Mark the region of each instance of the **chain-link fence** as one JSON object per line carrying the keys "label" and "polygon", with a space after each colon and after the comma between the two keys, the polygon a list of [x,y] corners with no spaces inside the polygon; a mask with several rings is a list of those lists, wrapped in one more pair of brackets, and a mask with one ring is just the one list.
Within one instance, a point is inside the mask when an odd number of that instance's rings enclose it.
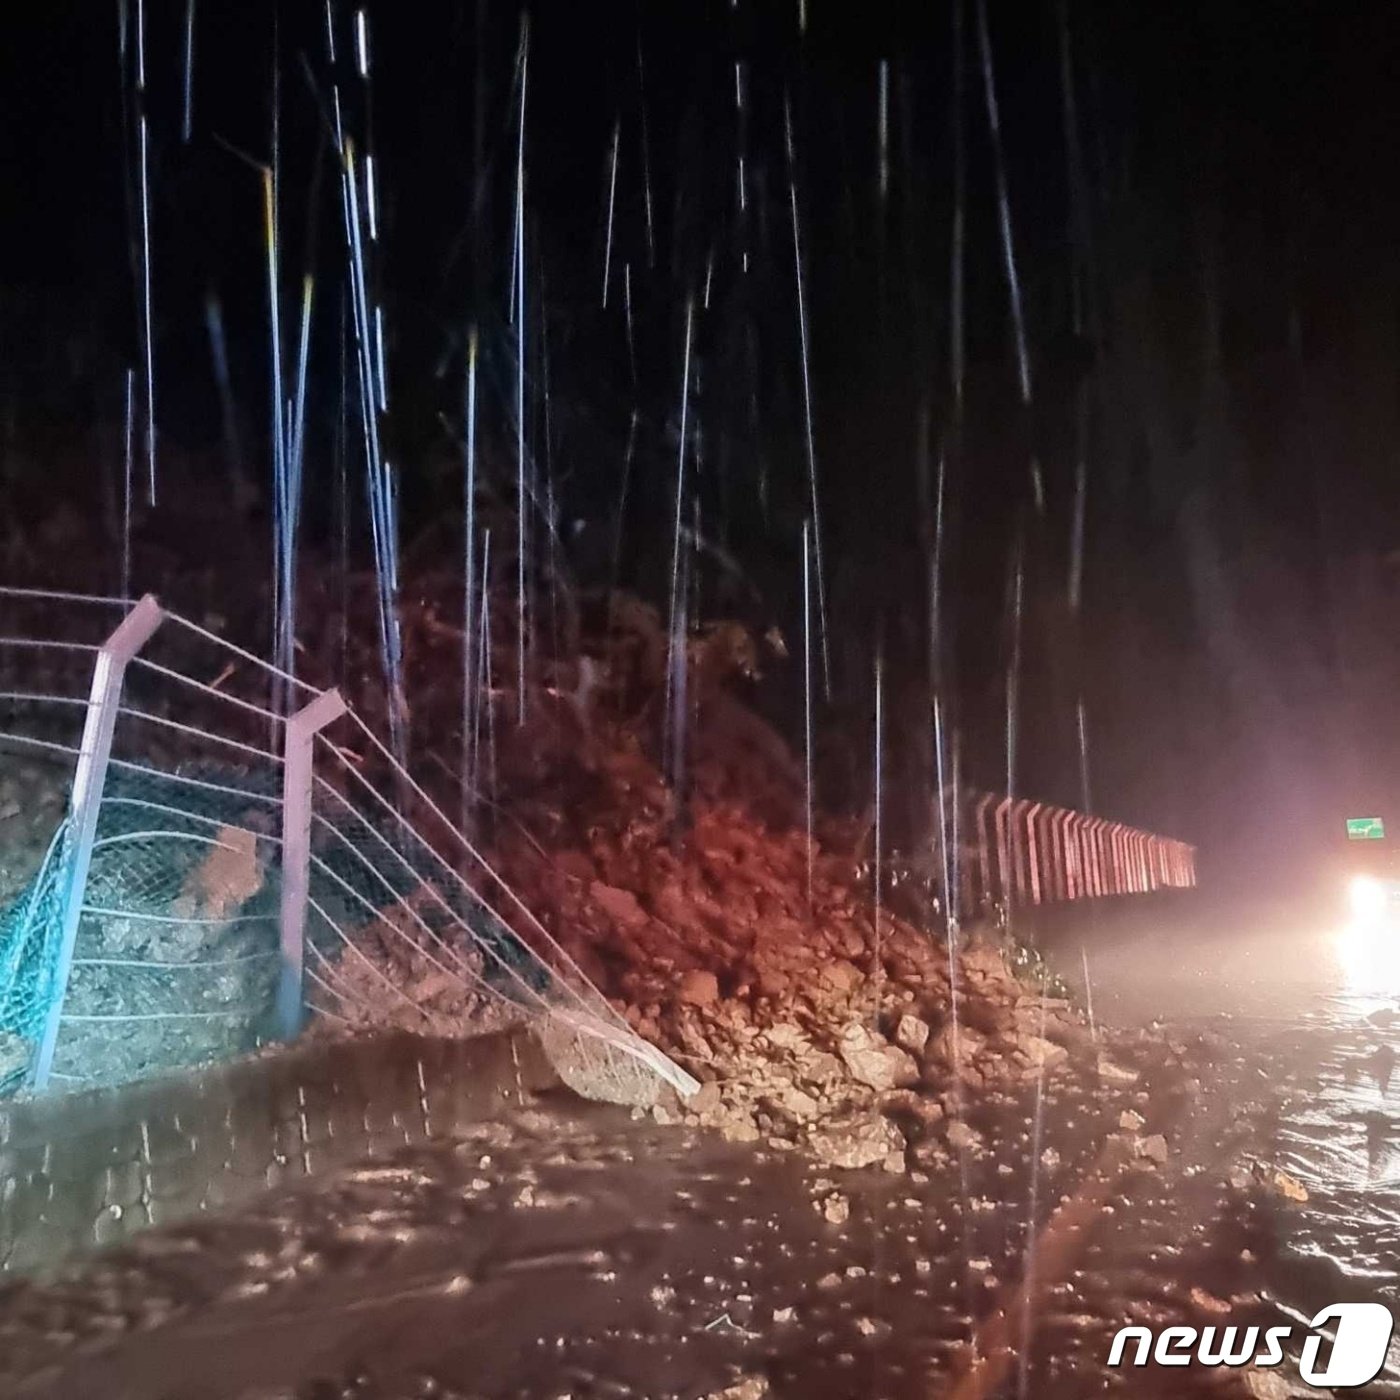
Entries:
{"label": "chain-link fence", "polygon": [[47,783],[49,822],[37,819],[8,888],[0,884],[0,1091],[118,1082],[233,1055],[296,1033],[308,1015],[349,1028],[392,1024],[447,1035],[474,1034],[528,1021],[540,1031],[564,1077],[599,1098],[644,1103],[664,1079],[685,1091],[694,1083],[626,1025],[378,739],[332,692],[321,695],[147,598],[138,604],[0,589],[0,794]]}
{"label": "chain-link fence", "polygon": [[81,751],[90,689],[101,646],[128,609],[122,601],[6,590],[0,593],[0,1093],[14,1092],[30,1079],[49,1008],[57,994],[54,982],[62,925],[55,917],[72,861],[68,804]]}

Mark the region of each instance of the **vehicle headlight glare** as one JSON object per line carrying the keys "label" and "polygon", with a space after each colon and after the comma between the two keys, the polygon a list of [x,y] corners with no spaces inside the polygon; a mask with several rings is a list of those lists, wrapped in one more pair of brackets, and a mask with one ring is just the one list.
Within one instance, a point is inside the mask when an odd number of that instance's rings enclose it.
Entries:
{"label": "vehicle headlight glare", "polygon": [[1349,889],[1349,896],[1352,913],[1359,918],[1376,918],[1384,912],[1387,903],[1385,889],[1379,880],[1369,876],[1357,876],[1352,879]]}

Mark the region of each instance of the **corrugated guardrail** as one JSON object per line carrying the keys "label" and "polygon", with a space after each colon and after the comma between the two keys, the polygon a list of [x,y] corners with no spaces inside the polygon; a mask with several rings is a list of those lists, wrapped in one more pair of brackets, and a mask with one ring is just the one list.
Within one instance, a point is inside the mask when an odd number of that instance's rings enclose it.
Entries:
{"label": "corrugated guardrail", "polygon": [[959,885],[965,908],[1030,905],[1195,886],[1195,848],[1185,842],[1070,809],[1030,799],[984,794],[973,797],[968,807],[971,828],[964,843]]}

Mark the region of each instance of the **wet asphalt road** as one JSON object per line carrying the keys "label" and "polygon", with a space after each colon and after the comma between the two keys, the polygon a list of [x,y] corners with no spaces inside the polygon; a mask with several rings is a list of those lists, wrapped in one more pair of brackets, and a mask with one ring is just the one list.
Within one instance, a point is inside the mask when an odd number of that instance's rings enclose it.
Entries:
{"label": "wet asphalt road", "polygon": [[[929,1154],[918,1176],[824,1173],[773,1147],[742,1147],[629,1119],[625,1112],[556,1104],[469,1129],[459,1144],[414,1149],[259,1201],[235,1214],[149,1235],[46,1286],[20,1284],[0,1293],[0,1394],[31,1397],[228,1397],[232,1400],[407,1400],[411,1397],[701,1397],[738,1384],[786,1398],[951,1395],[967,1358],[972,1319],[986,1320],[1032,1264],[1045,1274],[1028,1350],[993,1393],[1059,1400],[1108,1393],[1147,1397],[1230,1395],[1215,1372],[1109,1372],[1103,1364],[1112,1333],[1130,1320],[1160,1327],[1184,1320],[1279,1323],[1341,1300],[1400,1302],[1400,1074],[1391,1073],[1400,1041],[1400,932],[1352,927],[1309,910],[1184,900],[1099,910],[1083,937],[1047,930],[1052,959],[1073,985],[1088,962],[1097,1018],[1129,1026],[1163,1020],[1166,1034],[1141,1037],[1138,1082],[1112,1086],[1059,1077],[977,1110],[973,1150]],[[1170,1144],[1167,1162],[1141,1161],[1115,1179],[1082,1238],[1052,1269],[1044,1225],[1053,1208],[1082,1196],[1087,1172],[1128,1111]],[[1268,1183],[1280,1168],[1308,1191],[1306,1202],[1285,1200]],[[832,1223],[818,1209],[836,1191],[849,1202],[849,1220]],[[1400,1394],[1383,1380],[1370,1393]]]}
{"label": "wet asphalt road", "polygon": [[[1244,1131],[1232,1155],[1281,1168],[1304,1187],[1309,1198],[1273,1213],[1256,1283],[1267,1299],[1307,1318],[1332,1301],[1380,1301],[1400,1315],[1400,966],[1400,915],[1357,920],[1339,890],[1320,899],[1211,901],[1198,896],[1169,897],[1159,904],[1100,910],[1081,935],[1061,925],[1048,931],[1052,962],[1072,985],[1083,988],[1086,967],[1097,1016],[1120,1025],[1163,1023],[1173,1035],[1201,1027],[1222,1038],[1222,1052],[1211,1099],[1230,1106]],[[1392,1340],[1388,1372],[1372,1388],[1377,1394],[1400,1379],[1400,1340]]]}

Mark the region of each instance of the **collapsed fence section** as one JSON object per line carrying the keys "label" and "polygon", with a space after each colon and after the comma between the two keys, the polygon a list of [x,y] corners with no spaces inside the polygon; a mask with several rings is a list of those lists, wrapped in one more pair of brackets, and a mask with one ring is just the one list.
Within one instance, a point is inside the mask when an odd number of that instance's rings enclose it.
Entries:
{"label": "collapsed fence section", "polygon": [[[146,598],[135,604],[0,589],[0,653],[59,649],[62,679],[24,686],[25,665],[10,667],[0,710],[0,764],[32,751],[49,759],[67,800],[54,810],[52,834],[23,887],[0,901],[0,1091],[115,1082],[218,1059],[297,1034],[309,1014],[353,1025],[395,1024],[460,1036],[527,1022],[539,1030],[588,1092],[626,1102],[646,1101],[661,1080],[689,1093],[696,1083],[630,1030],[372,732],[331,692],[319,693]],[[82,642],[50,643],[43,631],[83,632]]]}
{"label": "collapsed fence section", "polygon": [[358,716],[348,711],[314,740],[316,771],[312,794],[306,953],[308,1004],[318,1013],[360,1028],[390,1024],[428,1033],[449,1034],[465,1023],[491,1032],[526,1023],[538,1029],[564,1079],[589,1096],[626,1104],[648,1101],[657,1078],[688,1094],[699,1085],[637,1036],[426,791],[414,781]]}
{"label": "collapsed fence section", "polygon": [[[44,864],[18,900],[0,908],[0,1031],[23,1070],[18,1087],[81,1087],[125,1081],[250,1050],[271,1037],[269,988],[275,985],[277,940],[275,892],[280,876],[279,722],[258,679],[242,671],[234,650],[170,617],[150,598],[122,605],[102,643],[83,650],[49,638],[72,635],[75,611],[111,607],[106,601],[3,590],[4,618],[28,629],[23,642],[42,641],[53,663],[41,677],[22,665],[8,689],[0,740],[5,764],[36,744],[44,753],[71,751],[71,782]],[[76,738],[54,739],[48,709],[72,700],[82,723]],[[85,696],[77,697],[84,665],[90,675]]]}

